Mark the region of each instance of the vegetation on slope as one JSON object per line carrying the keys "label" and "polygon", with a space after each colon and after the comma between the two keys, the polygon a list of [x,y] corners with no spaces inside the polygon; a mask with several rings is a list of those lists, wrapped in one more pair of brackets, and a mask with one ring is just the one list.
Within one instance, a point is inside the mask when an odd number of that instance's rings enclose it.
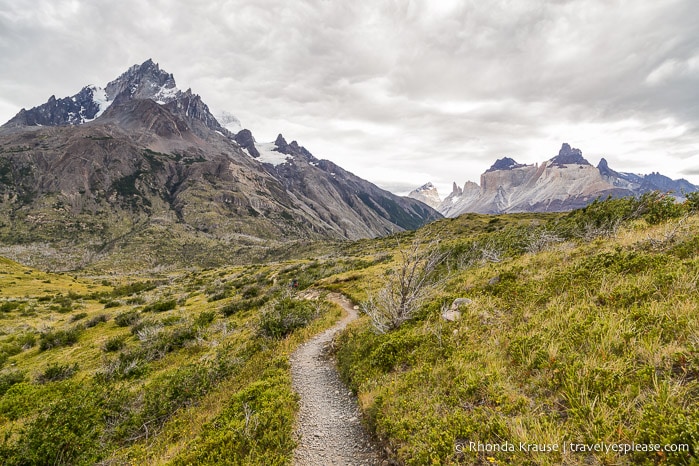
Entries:
{"label": "vegetation on slope", "polygon": [[[359,396],[369,424],[402,464],[695,464],[699,455],[699,297],[699,240],[695,198],[681,207],[654,193],[642,198],[600,202],[585,209],[537,225],[527,221],[492,232],[450,236],[448,222],[421,233],[426,243],[438,231],[449,258],[438,275],[446,283],[415,311],[415,318],[388,332],[372,326],[368,319],[345,333],[337,344],[340,372]],[[331,278],[328,283],[361,301],[377,296],[387,280],[387,267],[376,267],[343,279]],[[465,297],[473,301],[460,308],[462,318],[451,322],[440,316],[455,299]],[[662,451],[635,451],[624,454],[603,449],[617,444],[660,445]],[[600,445],[603,451],[571,452],[571,444]]]}
{"label": "vegetation on slope", "polygon": [[316,267],[303,263],[256,266],[156,277],[149,280],[95,281],[36,271],[2,259],[0,316],[0,454],[4,464],[92,464],[99,461],[115,464],[152,464],[169,461],[174,464],[288,464],[295,443],[291,435],[297,399],[291,388],[287,356],[297,343],[331,324],[341,312],[323,300],[309,301],[296,296],[287,286],[293,277],[305,288]]}
{"label": "vegetation on slope", "polygon": [[[358,396],[368,424],[401,464],[692,464],[699,450],[699,336],[697,282],[699,275],[697,197],[680,206],[653,192],[641,198],[604,201],[569,214],[470,215],[438,221],[418,231],[372,240],[279,250],[267,259],[283,262],[134,277],[115,274],[93,278],[40,272],[0,258],[0,456],[6,464],[289,464],[295,443],[292,434],[297,402],[290,383],[288,356],[298,343],[330,325],[341,311],[321,300],[308,302],[289,290],[294,279],[300,291],[312,286],[342,291],[364,307],[384,291],[411,256],[400,252],[413,244],[439,258],[427,271],[426,288],[395,321],[363,318],[342,335],[336,346],[341,373]],[[612,452],[469,451],[470,442],[486,445],[624,444],[688,445],[689,451],[634,452],[622,455]],[[459,308],[462,318],[450,322],[440,316],[457,297],[473,300]]]}

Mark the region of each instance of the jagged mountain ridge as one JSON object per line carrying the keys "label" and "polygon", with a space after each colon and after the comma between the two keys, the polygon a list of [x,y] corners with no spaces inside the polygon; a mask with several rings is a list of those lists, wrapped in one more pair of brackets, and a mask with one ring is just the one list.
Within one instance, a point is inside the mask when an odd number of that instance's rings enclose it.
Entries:
{"label": "jagged mountain ridge", "polygon": [[[177,89],[174,78],[149,60],[131,68],[104,88],[89,86],[72,98],[55,99],[29,110],[23,109],[0,129],[0,219],[0,242],[9,245],[47,243],[63,248],[82,248],[100,257],[125,244],[136,230],[161,229],[181,236],[260,244],[283,240],[314,239],[358,239],[414,228],[442,216],[420,202],[388,193],[327,161],[317,159],[295,141],[287,144],[281,134],[274,143],[258,144],[248,129],[234,134],[218,122],[198,95]],[[103,93],[105,99],[94,101],[95,92]],[[233,128],[237,121],[228,118]],[[247,144],[237,142],[247,137]]]}
{"label": "jagged mountain ridge", "polygon": [[[542,163],[529,165],[517,163],[514,159],[507,157],[499,159],[481,175],[480,185],[469,181],[461,188],[454,183],[453,191],[438,205],[437,210],[445,216],[453,217],[469,212],[486,213],[567,211],[583,207],[598,198],[633,196],[649,191],[672,192],[679,197],[684,192],[698,191],[699,187],[683,179],[673,180],[657,173],[646,175],[618,172],[611,169],[603,157],[597,167],[592,166],[582,155],[582,151],[564,143],[557,155]],[[420,198],[411,193],[411,197]]]}

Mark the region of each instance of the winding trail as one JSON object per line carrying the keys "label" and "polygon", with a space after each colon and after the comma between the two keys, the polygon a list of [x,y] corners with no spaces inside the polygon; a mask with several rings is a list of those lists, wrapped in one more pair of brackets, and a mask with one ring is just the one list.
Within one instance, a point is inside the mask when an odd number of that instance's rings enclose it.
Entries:
{"label": "winding trail", "polygon": [[347,297],[334,293],[328,296],[329,300],[341,306],[348,313],[337,324],[299,347],[290,358],[293,388],[300,395],[300,408],[295,432],[299,443],[294,453],[294,464],[298,466],[335,465],[381,465],[379,450],[361,424],[359,411],[356,400],[349,389],[341,381],[333,362],[327,355],[327,350],[334,335],[359,316]]}

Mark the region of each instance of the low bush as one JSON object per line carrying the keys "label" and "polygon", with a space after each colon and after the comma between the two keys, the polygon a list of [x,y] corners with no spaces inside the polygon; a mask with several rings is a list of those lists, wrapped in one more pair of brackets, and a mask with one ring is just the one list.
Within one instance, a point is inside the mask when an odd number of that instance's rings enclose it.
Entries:
{"label": "low bush", "polygon": [[260,334],[264,336],[279,339],[288,335],[295,330],[306,325],[318,315],[317,309],[309,301],[295,299],[289,296],[285,296],[266,306],[261,315],[260,328]]}
{"label": "low bush", "polygon": [[101,383],[134,378],[138,378],[147,372],[147,362],[145,354],[139,350],[127,351],[120,353],[114,358],[105,360],[101,370],[95,375],[95,380]]}
{"label": "low bush", "polygon": [[136,282],[129,284],[115,287],[109,295],[114,298],[131,295],[155,289],[158,285],[154,282],[150,281],[144,282]]}
{"label": "low bush", "polygon": [[1,304],[0,305],[0,312],[10,312],[19,308],[23,303],[19,301],[6,301]]}
{"label": "low bush", "polygon": [[141,319],[141,317],[137,310],[130,310],[117,315],[114,319],[115,324],[120,327],[125,327],[133,325]]}
{"label": "low bush", "polygon": [[67,379],[73,376],[78,369],[77,363],[72,365],[66,364],[53,363],[46,367],[44,371],[36,378],[37,383],[44,384],[44,383],[58,381]]}
{"label": "low bush", "polygon": [[172,460],[173,466],[181,466],[193,464],[243,464],[253,466],[291,464],[291,454],[295,446],[293,431],[294,416],[297,406],[288,371],[288,363],[284,358],[268,361],[268,366],[257,379],[232,395],[223,411],[207,425],[193,447],[184,451]]}
{"label": "low bush", "polygon": [[155,302],[148,305],[143,308],[143,312],[163,312],[175,309],[177,305],[177,300],[172,298],[171,300],[161,301]]}
{"label": "low bush", "polygon": [[125,342],[125,338],[122,336],[110,337],[104,344],[102,349],[106,352],[113,352],[118,351],[125,347],[126,343]]}
{"label": "low bush", "polygon": [[100,314],[93,317],[86,322],[85,325],[86,328],[90,328],[95,326],[100,323],[104,322],[108,322],[109,316],[105,314]]}
{"label": "low bush", "polygon": [[39,346],[41,351],[44,351],[55,347],[68,346],[75,344],[77,341],[81,332],[80,327],[76,327],[66,330],[51,330],[40,334]]}
{"label": "low bush", "polygon": [[213,311],[204,311],[199,314],[195,320],[194,323],[195,326],[201,328],[205,327],[212,323],[216,317],[216,313],[212,310]]}
{"label": "low bush", "polygon": [[15,340],[21,347],[24,350],[34,347],[36,344],[36,338],[34,334],[28,333],[23,333],[16,336]]}
{"label": "low bush", "polygon": [[70,321],[71,323],[86,318],[88,314],[86,312],[82,312],[71,316]]}
{"label": "low bush", "polygon": [[235,314],[239,312],[257,308],[264,305],[269,299],[266,295],[258,298],[239,301],[234,301],[222,307],[220,311],[224,316],[228,317]]}
{"label": "low bush", "polygon": [[4,395],[10,387],[14,385],[25,381],[26,377],[24,373],[18,370],[11,370],[7,371],[0,372],[0,396]]}

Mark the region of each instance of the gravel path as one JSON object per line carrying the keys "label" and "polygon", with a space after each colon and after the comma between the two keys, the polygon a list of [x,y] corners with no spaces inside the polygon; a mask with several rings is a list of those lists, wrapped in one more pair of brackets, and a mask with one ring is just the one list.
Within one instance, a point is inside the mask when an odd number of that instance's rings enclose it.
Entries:
{"label": "gravel path", "polygon": [[357,313],[347,298],[338,294],[330,294],[328,299],[340,305],[348,313],[337,324],[299,347],[291,357],[292,382],[294,389],[300,396],[300,409],[297,419],[296,434],[299,444],[294,454],[294,464],[298,466],[333,465],[380,465],[379,449],[372,441],[360,422],[360,415],[356,400],[349,389],[342,383],[333,362],[327,355],[327,349],[334,335],[357,317]]}

